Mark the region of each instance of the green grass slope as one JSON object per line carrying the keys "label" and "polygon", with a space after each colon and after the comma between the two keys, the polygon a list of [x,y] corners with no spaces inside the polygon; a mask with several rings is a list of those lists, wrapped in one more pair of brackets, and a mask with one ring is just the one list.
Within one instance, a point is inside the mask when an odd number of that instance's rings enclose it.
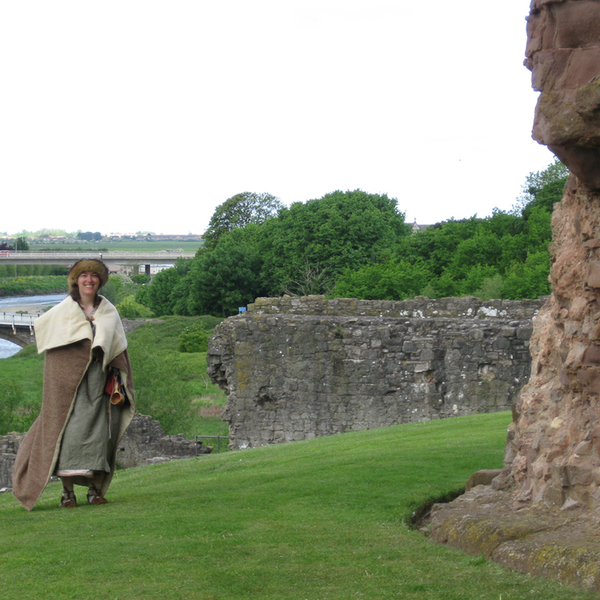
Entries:
{"label": "green grass slope", "polygon": [[110,489],[108,506],[57,509],[61,485],[50,484],[37,507],[29,514],[8,494],[0,495],[0,592],[3,599],[160,599],[243,600],[406,599],[572,599],[596,597],[585,592],[509,571],[497,565],[435,544],[407,525],[415,508],[429,499],[460,488],[475,469],[500,467],[510,414],[498,413],[371,430],[192,459],[118,472]]}
{"label": "green grass slope", "polygon": [[[166,317],[157,322],[146,323],[128,335],[129,349],[133,372],[138,410],[158,420],[167,434],[181,434],[190,438],[196,435],[228,436],[228,425],[217,416],[226,402],[226,396],[208,377],[206,369],[206,353],[182,353],[177,350],[178,336],[192,326],[202,325],[206,331],[211,332],[220,319],[208,316],[195,317]],[[0,436],[13,431],[22,432],[27,431],[39,413],[41,407],[43,378],[43,355],[38,355],[36,346],[31,344],[12,357],[1,360],[0,376]]]}

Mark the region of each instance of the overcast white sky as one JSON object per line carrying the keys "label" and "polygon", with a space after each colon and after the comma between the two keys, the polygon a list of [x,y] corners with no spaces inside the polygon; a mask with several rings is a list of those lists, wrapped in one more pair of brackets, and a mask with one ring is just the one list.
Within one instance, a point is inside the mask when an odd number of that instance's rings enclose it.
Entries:
{"label": "overcast white sky", "polygon": [[488,216],[494,207],[511,209],[528,173],[546,168],[553,156],[530,138],[536,95],[530,88],[530,74],[522,65],[529,0],[510,0],[501,5],[480,0],[409,2],[405,0],[176,0],[32,1],[0,2],[0,233],[47,228],[108,232],[203,233],[216,206],[240,191],[269,192],[287,204],[321,197],[330,191],[359,189],[396,198],[408,222],[431,223],[455,217]]}

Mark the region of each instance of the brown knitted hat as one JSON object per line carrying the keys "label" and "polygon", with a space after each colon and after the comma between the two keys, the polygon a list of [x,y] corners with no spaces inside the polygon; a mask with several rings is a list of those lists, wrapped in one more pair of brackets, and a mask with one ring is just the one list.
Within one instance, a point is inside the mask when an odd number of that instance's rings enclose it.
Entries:
{"label": "brown knitted hat", "polygon": [[109,273],[108,267],[101,260],[93,258],[84,258],[77,261],[71,268],[68,274],[68,283],[69,287],[76,286],[79,275],[87,271],[91,271],[97,274],[100,279],[100,287],[104,286],[108,281]]}

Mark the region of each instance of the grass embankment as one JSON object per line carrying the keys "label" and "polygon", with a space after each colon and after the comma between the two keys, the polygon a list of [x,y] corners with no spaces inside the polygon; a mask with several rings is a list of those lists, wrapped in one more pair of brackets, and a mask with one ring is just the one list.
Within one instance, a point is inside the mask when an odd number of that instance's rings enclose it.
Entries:
{"label": "grass embankment", "polygon": [[[205,416],[217,413],[227,400],[224,393],[210,381],[206,373],[206,353],[182,353],[177,351],[178,335],[194,324],[201,323],[206,330],[212,330],[220,319],[212,317],[166,317],[158,322],[142,325],[128,336],[130,356],[133,370],[138,411],[156,418],[168,434],[181,433],[190,438],[196,435],[228,435],[228,425],[217,416]],[[43,374],[43,356],[38,355],[35,345],[30,345],[13,356],[2,360],[0,371],[0,435],[13,431],[27,431],[39,413],[41,405]]]}
{"label": "grass embankment", "polygon": [[416,507],[428,499],[459,488],[474,470],[501,466],[509,413],[498,413],[364,431],[119,471],[110,489],[108,506],[59,509],[60,484],[49,485],[36,509],[28,514],[10,495],[0,495],[2,565],[0,585],[3,599],[118,599],[285,600],[411,599],[418,600],[531,599],[547,600],[593,598],[594,594],[514,573],[490,562],[435,544],[406,525]]}
{"label": "grass embankment", "polygon": [[211,383],[206,371],[206,353],[182,353],[177,350],[178,336],[194,325],[201,324],[205,330],[211,332],[221,319],[209,316],[195,317],[164,316],[159,322],[146,323],[128,335],[130,355],[136,391],[136,401],[139,412],[150,415],[159,421],[166,432],[172,434],[181,433],[188,437],[196,435],[228,435],[228,426],[217,416],[205,416],[215,412],[215,407],[224,407],[227,397],[217,386]]}
{"label": "grass embankment", "polygon": [[23,296],[67,293],[66,277],[64,275],[60,276],[35,276],[14,276],[0,277],[0,290],[2,293],[1,297]]}

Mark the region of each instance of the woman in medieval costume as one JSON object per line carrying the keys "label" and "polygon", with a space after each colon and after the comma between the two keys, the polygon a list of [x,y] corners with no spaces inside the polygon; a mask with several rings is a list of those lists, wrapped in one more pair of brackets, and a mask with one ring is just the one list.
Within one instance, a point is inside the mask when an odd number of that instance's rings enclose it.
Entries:
{"label": "woman in medieval costume", "polygon": [[109,273],[105,263],[96,259],[82,259],[75,263],[68,274],[69,296],[34,322],[38,352],[45,352],[43,397],[41,411],[19,448],[13,468],[13,494],[27,510],[32,510],[52,475],[60,477],[63,484],[61,507],[77,507],[74,485],[87,486],[87,502],[94,505],[106,503],[105,495],[115,469],[117,446],[135,412],[133,384],[125,334],[117,309],[105,298],[98,294],[98,290],[107,282]]}

